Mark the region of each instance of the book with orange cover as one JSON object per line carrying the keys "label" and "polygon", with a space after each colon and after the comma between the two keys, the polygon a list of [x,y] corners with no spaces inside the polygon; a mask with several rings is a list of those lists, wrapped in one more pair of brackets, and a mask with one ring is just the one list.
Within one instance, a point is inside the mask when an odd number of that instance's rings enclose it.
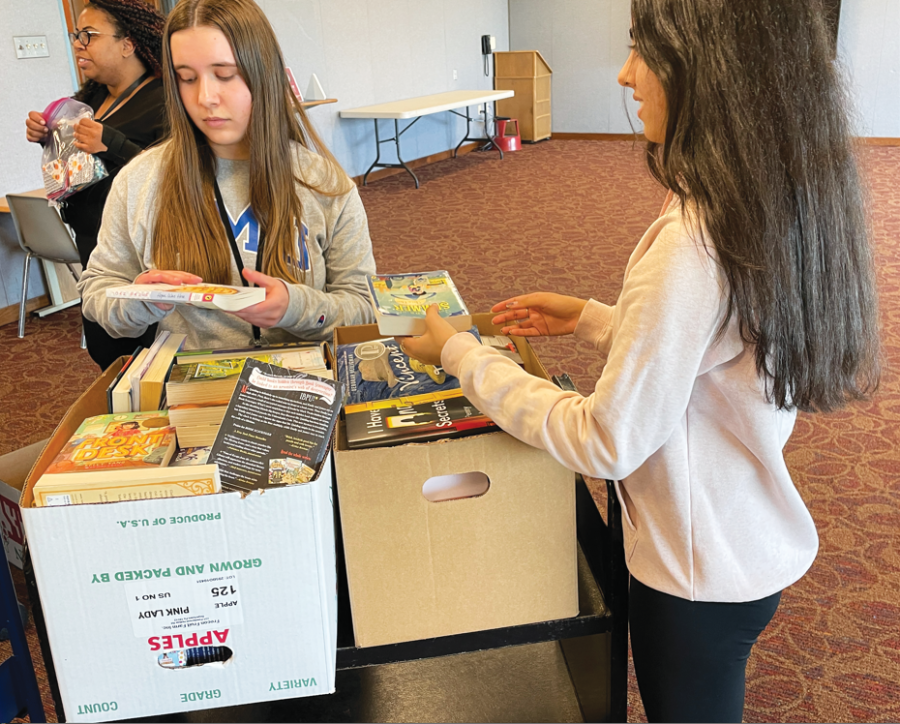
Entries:
{"label": "book with orange cover", "polygon": [[88,418],[82,423],[45,472],[45,476],[78,472],[118,470],[145,467],[158,468],[165,467],[176,450],[174,428],[169,424],[168,411],[137,412],[101,415]]}
{"label": "book with orange cover", "polygon": [[218,470],[192,471],[188,473],[167,467],[177,448],[175,431],[169,422],[167,411],[154,411],[103,415],[87,418],[64,446],[33,488],[37,506],[141,499],[201,494],[220,491]]}

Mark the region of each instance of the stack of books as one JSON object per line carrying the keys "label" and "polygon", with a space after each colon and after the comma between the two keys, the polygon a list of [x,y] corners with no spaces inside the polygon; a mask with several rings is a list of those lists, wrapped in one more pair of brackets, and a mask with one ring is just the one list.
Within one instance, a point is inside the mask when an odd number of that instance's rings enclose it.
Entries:
{"label": "stack of books", "polygon": [[[344,419],[346,444],[349,449],[389,446],[444,438],[459,437],[498,430],[496,424],[479,410],[464,396],[457,379],[447,374],[439,367],[423,364],[407,356],[393,338],[384,338],[352,344],[338,344],[336,350],[336,367],[345,395]],[[511,338],[499,336],[480,336],[476,327],[467,330],[483,343],[522,365],[522,360]]]}
{"label": "stack of books", "polygon": [[124,365],[107,389],[108,410],[112,413],[121,413],[158,410],[163,407],[164,386],[174,360],[184,343],[186,335],[162,331],[149,349],[138,347]]}
{"label": "stack of books", "polygon": [[85,419],[34,486],[34,498],[36,507],[138,500],[211,494],[221,490],[218,466],[214,464],[200,464],[188,466],[169,466],[176,451],[176,437],[165,410],[93,416]]}
{"label": "stack of books", "polygon": [[211,446],[216,438],[227,408],[246,360],[250,358],[279,367],[301,371],[327,379],[333,379],[333,372],[327,368],[323,343],[315,342],[261,349],[253,348],[235,350],[186,352],[178,355],[166,385],[166,392],[170,419],[176,430],[180,448]]}

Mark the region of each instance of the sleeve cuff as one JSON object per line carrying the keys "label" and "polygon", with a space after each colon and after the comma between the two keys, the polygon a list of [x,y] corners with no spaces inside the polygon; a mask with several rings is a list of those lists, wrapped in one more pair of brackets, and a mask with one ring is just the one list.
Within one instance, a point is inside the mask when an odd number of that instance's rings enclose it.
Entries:
{"label": "sleeve cuff", "polygon": [[448,340],[443,349],[441,355],[441,363],[444,370],[449,374],[455,377],[459,377],[459,368],[464,357],[471,350],[481,347],[481,344],[477,338],[468,332],[459,332]]}
{"label": "sleeve cuff", "polygon": [[612,307],[590,299],[584,308],[574,331],[574,336],[587,341],[596,346],[605,335],[608,330],[612,316]]}

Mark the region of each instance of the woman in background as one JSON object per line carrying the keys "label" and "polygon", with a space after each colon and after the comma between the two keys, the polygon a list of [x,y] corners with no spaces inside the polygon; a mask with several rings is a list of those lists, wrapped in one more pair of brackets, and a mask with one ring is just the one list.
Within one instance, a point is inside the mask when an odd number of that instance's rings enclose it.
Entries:
{"label": "woman in background", "polygon": [[[181,0],[169,16],[164,34],[163,61],[170,139],[130,163],[113,184],[97,246],[80,283],[85,315],[103,325],[112,335],[138,335],[158,321],[160,329],[187,334],[186,348],[230,348],[303,339],[328,339],[336,326],[370,322],[373,316],[364,278],[375,269],[366,217],[356,187],[321,142],[289,87],[277,38],[261,9],[251,0]],[[106,289],[133,283],[195,284],[202,282],[213,284],[253,284],[266,288],[266,300],[235,313],[106,297]]]}
{"label": "woman in background", "polygon": [[514,363],[453,329],[431,307],[426,336],[403,341],[404,351],[459,377],[465,396],[509,433],[548,452],[572,469],[594,477],[614,479],[622,506],[626,557],[631,576],[629,619],[635,672],[649,721],[742,721],[746,665],[752,646],[773,616],[783,590],[801,578],[813,562],[819,544],[814,523],[790,477],[782,454],[799,410],[828,412],[871,394],[880,379],[876,289],[863,200],[833,48],[818,0],[631,0],[634,47],[618,78],[640,104],[651,174],[670,192],[664,207],[632,253],[615,306],[549,293],[516,296],[493,307],[505,333],[522,336],[575,334],[593,345],[607,363],[591,395],[584,397],[527,374]]}
{"label": "woman in background", "polygon": [[[89,105],[94,110],[94,119],[82,119],[75,127],[76,147],[101,159],[109,172],[108,177],[85,188],[67,199],[62,209],[63,218],[73,229],[83,268],[87,267],[90,256],[96,245],[104,206],[114,178],[121,168],[144,149],[160,140],[164,132],[165,110],[160,61],[164,18],[144,0],[92,0],[80,14],[76,31],[70,34],[78,67],[87,80],[74,98]],[[155,337],[155,328],[150,328],[137,339],[120,339],[112,337],[97,323],[83,319],[87,348],[93,360],[104,370],[121,355],[130,355],[138,344],[149,346]],[[42,113],[31,111],[26,121],[27,139],[32,142],[41,142],[48,132]]]}

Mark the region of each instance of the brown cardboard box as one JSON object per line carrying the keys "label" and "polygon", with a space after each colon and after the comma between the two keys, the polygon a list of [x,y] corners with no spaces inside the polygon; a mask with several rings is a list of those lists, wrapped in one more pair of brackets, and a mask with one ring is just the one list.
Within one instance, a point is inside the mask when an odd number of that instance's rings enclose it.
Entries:
{"label": "brown cardboard box", "polygon": [[8,561],[19,568],[23,568],[25,534],[19,504],[19,500],[27,475],[35,461],[47,443],[47,439],[6,454],[0,457],[0,534]]}
{"label": "brown cardboard box", "polygon": [[[578,614],[574,475],[545,452],[519,442],[502,431],[465,438],[361,450],[348,450],[340,428],[334,459],[356,646],[366,647],[570,617]],[[431,502],[423,496],[423,485],[436,476],[483,472],[490,482],[487,492],[476,497]],[[336,329],[335,345],[379,338],[375,324]],[[528,344],[517,341],[528,371],[542,377],[548,376]],[[487,313],[472,316],[482,334],[500,334]]]}

